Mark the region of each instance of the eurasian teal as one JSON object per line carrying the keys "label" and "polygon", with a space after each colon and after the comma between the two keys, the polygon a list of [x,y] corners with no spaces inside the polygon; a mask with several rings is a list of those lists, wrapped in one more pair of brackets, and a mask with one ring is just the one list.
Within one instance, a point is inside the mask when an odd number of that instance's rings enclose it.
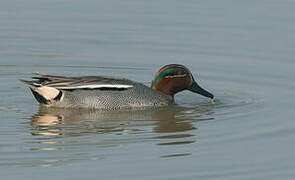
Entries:
{"label": "eurasian teal", "polygon": [[138,107],[156,107],[169,105],[174,103],[174,95],[179,92],[184,90],[188,90],[213,99],[213,95],[199,86],[194,79],[190,71],[185,66],[177,64],[170,64],[163,67],[157,72],[152,81],[151,87],[148,87],[140,83],[125,79],[115,78],[111,77],[97,76],[70,77],[47,75],[48,74],[34,73],[37,77],[31,77],[36,80],[30,81],[22,80],[31,90],[38,102],[47,106],[66,108],[82,108],[105,109],[133,108]]}

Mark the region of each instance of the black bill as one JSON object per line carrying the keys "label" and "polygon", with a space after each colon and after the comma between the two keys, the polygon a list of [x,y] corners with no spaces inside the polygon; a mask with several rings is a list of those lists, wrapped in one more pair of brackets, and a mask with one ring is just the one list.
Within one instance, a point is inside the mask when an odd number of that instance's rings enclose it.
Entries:
{"label": "black bill", "polygon": [[193,84],[187,89],[191,91],[199,94],[212,99],[214,98],[214,95],[202,88],[195,82],[191,83]]}

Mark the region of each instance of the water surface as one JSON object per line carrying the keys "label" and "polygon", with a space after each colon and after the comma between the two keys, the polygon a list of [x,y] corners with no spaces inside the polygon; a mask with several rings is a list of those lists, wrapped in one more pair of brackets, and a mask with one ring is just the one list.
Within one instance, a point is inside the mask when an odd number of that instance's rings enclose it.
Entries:
{"label": "water surface", "polygon": [[[293,179],[295,174],[294,149],[295,126],[293,120],[295,77],[294,69],[295,43],[294,9],[295,5],[292,1],[207,1],[104,1],[37,1],[31,0],[25,1],[2,1],[0,8],[0,151],[0,172],[3,179],[165,179]],[[176,105],[158,109],[125,110],[115,111],[73,110],[46,108],[38,105],[29,91],[18,79],[31,78],[31,72],[42,72],[52,74],[75,76],[86,75],[104,75],[128,78],[149,85],[156,71],[162,66],[171,63],[180,63],[188,67],[201,85],[216,96],[216,102],[189,92],[182,92],[176,96]]]}

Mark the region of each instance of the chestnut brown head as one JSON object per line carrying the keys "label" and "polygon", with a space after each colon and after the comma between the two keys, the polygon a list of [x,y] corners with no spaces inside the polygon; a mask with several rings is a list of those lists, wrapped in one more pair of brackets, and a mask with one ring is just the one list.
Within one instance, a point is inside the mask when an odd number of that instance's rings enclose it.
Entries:
{"label": "chestnut brown head", "polygon": [[152,89],[159,91],[165,94],[173,96],[177,93],[184,90],[188,90],[213,99],[214,98],[213,94],[210,93],[199,86],[194,79],[191,73],[185,66],[178,64],[170,64],[161,68],[155,75],[152,82]]}

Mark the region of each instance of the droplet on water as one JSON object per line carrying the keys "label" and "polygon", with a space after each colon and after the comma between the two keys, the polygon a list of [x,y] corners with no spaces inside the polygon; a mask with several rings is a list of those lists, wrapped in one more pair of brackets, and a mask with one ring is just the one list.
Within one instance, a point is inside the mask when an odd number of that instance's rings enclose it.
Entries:
{"label": "droplet on water", "polygon": [[213,105],[217,103],[217,100],[216,99],[212,99],[211,101],[211,105],[212,103]]}

